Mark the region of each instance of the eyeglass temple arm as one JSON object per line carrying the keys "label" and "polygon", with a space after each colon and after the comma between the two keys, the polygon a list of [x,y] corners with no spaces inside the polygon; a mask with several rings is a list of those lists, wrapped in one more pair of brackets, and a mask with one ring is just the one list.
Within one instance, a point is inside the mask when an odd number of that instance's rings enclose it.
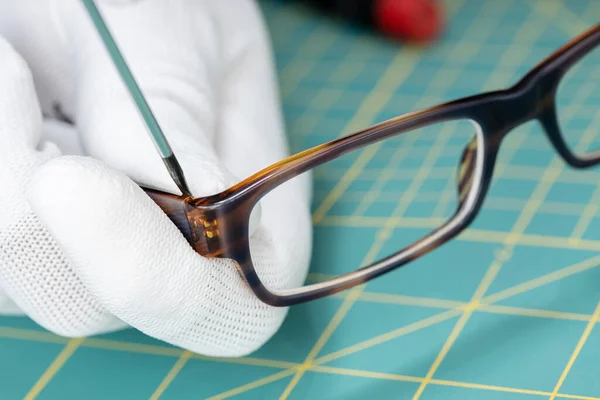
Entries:
{"label": "eyeglass temple arm", "polygon": [[171,177],[179,189],[182,193],[183,197],[191,196],[183,171],[154,115],[151,110],[144,97],[109,30],[93,0],[82,0],[111,58],[134,101],[145,122],[153,142],[163,161]]}

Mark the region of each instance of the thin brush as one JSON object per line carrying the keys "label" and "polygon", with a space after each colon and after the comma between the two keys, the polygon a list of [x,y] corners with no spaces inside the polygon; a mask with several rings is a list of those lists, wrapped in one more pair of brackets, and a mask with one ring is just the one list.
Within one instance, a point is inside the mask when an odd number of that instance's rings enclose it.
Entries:
{"label": "thin brush", "polygon": [[145,122],[151,137],[172,179],[185,197],[191,196],[183,171],[155,117],[145,99],[111,34],[100,13],[93,0],[82,0],[93,22],[119,73],[136,104]]}

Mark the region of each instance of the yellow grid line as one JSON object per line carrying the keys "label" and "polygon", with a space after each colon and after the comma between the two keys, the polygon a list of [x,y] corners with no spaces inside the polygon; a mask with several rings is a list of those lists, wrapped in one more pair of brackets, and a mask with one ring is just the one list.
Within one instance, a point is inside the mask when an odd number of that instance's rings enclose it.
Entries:
{"label": "yellow grid line", "polygon": [[[370,378],[375,379],[399,381],[418,383],[423,382],[424,378],[405,375],[368,371],[364,371],[346,368],[323,366],[318,365],[309,368],[310,371],[340,375]],[[461,388],[486,390],[491,391],[511,393],[526,394],[541,396],[548,396],[553,394],[549,392],[527,389],[514,388],[502,386],[480,384],[456,381],[443,380],[439,379],[432,379],[431,384],[442,386],[458,387]],[[564,394],[560,394],[561,397],[574,399],[593,400],[599,399],[594,397]]]}
{"label": "yellow grid line", "polygon": [[[323,20],[315,29],[304,42],[288,63],[279,74],[280,80],[282,83],[282,101],[285,102],[295,92],[303,78],[309,75],[311,71],[315,68],[318,62],[318,58],[308,61],[303,60],[300,56],[304,56],[307,51],[317,49],[317,54],[321,54],[327,50],[340,36],[339,31],[332,31],[330,25],[327,20]],[[311,105],[315,102],[315,98],[313,98],[307,109],[295,122],[296,124],[313,122],[316,126],[316,121],[309,112]]]}
{"label": "yellow grid line", "polygon": [[[418,53],[414,48],[401,51],[392,61],[377,83],[376,88],[383,88],[377,92],[371,92],[363,101],[350,121],[340,134],[341,137],[346,131],[357,131],[361,129],[363,124],[367,123],[374,120],[376,115],[379,111],[389,100],[393,94],[397,86],[403,82],[407,76],[411,73],[419,59]],[[355,162],[348,170],[318,207],[313,214],[313,222],[317,223],[325,216],[327,212],[344,192],[350,184],[382,145],[381,141],[368,147],[362,151]]]}
{"label": "yellow grid line", "polygon": [[556,271],[541,276],[503,290],[494,294],[487,296],[480,300],[478,304],[470,303],[461,306],[396,329],[336,351],[328,354],[313,361],[313,364],[322,364],[354,353],[388,341],[404,335],[445,321],[453,318],[459,315],[466,309],[471,309],[476,310],[482,305],[486,306],[512,297],[529,291],[542,286],[597,267],[600,265],[600,256],[596,256],[591,258]]}
{"label": "yellow grid line", "polygon": [[[544,310],[538,310],[534,309],[492,305],[492,304],[529,291],[550,283],[555,282],[596,267],[600,264],[600,256],[596,256],[543,275],[513,286],[496,293],[488,295],[479,302],[478,311],[503,313],[528,316],[553,317],[558,318],[559,314],[562,318],[569,319],[577,319],[588,320],[593,316],[584,314],[566,313]],[[466,307],[469,303],[460,302],[430,298],[425,298],[388,294],[374,293],[364,292],[362,296],[368,301],[412,305],[416,305],[426,307],[453,308]]]}
{"label": "yellow grid line", "polygon": [[[589,321],[593,315],[524,308],[509,306],[500,306],[491,304],[529,291],[549,283],[555,282],[596,267],[600,264],[600,255],[516,285],[485,297],[475,311],[481,312],[571,320]],[[431,298],[371,292],[362,292],[358,300],[382,304],[393,304],[446,309],[463,308],[469,304],[468,302]],[[151,345],[108,339],[89,338],[81,346],[85,347],[173,357],[180,357],[183,351],[176,348],[159,345]],[[63,344],[69,340],[48,332],[28,329],[7,327],[0,327],[0,337],[22,340]],[[299,364],[288,362],[247,357],[237,358],[224,358],[203,356],[198,354],[192,354],[191,358],[219,362],[282,368],[293,368]],[[321,279],[331,279],[328,275]]]}
{"label": "yellow grid line", "polygon": [[[466,303],[447,311],[356,344],[314,360],[313,365],[309,368],[305,365],[271,360],[245,358],[214,358],[193,354],[192,358],[238,364],[267,366],[278,368],[288,368],[283,373],[276,374],[277,378],[273,376],[261,379],[258,386],[255,381],[242,386],[248,390],[274,381],[290,375],[301,368],[306,368],[310,369],[316,365],[330,361],[396,338],[400,336],[444,321],[459,315],[462,309],[470,305]],[[596,256],[578,263],[570,265],[561,269],[513,286],[491,295],[487,296],[481,300],[477,311],[489,312],[484,309],[494,302],[501,301],[545,285],[594,268],[600,266],[600,256]],[[91,338],[82,343],[82,346],[120,351],[129,351],[139,353],[178,357],[183,351],[165,346],[148,345]],[[63,343],[66,339],[41,331],[32,331],[16,328],[0,328],[0,337],[8,337],[16,339]],[[463,382],[445,381],[433,379],[430,383],[442,382],[471,385],[478,385]],[[501,309],[510,309],[512,314],[521,315],[515,307],[497,306]],[[559,394],[560,397],[573,398],[589,398],[582,396]],[[225,393],[233,395],[240,393],[237,387]],[[588,314],[587,321],[591,320],[593,316]],[[529,315],[531,310],[523,309],[528,311],[523,315]],[[222,393],[219,398],[229,397]],[[371,371],[362,371],[369,375]],[[536,310],[544,313],[546,310]]]}
{"label": "yellow grid line", "polygon": [[572,243],[579,241],[586,232],[594,217],[597,217],[600,209],[598,205],[600,201],[600,185],[595,191],[577,223],[573,230],[571,234],[570,239]]}
{"label": "yellow grid line", "polygon": [[[286,41],[290,39],[295,28],[299,26],[303,23],[303,16],[299,15],[301,12],[300,8],[296,7],[290,7],[282,6],[271,14],[270,18],[272,26],[269,33],[269,38],[270,42],[273,42],[274,37],[271,37],[273,31],[277,31],[277,36],[276,40],[279,41],[283,40]],[[279,21],[285,22],[284,26],[279,27]]]}
{"label": "yellow grid line", "polygon": [[354,301],[360,294],[360,289],[357,287],[352,289],[348,295],[346,296],[342,305],[337,311],[333,318],[330,321],[323,332],[319,337],[314,346],[312,347],[300,368],[298,368],[294,376],[281,395],[280,400],[286,400],[299,381],[313,360],[324,345],[329,337],[343,318],[352,305]]}
{"label": "yellow grid line", "polygon": [[600,264],[600,256],[595,256],[561,269],[552,272],[516,285],[498,292],[489,295],[480,301],[484,304],[489,304],[498,302],[523,293],[528,292],[534,289],[550,283],[555,282],[585,271],[598,267]]}
{"label": "yellow grid line", "polygon": [[572,354],[557,383],[549,399],[550,400],[554,400],[558,393],[567,376],[580,352],[588,338],[592,330],[600,315],[600,302],[599,302],[594,312],[592,317],[586,327]]}
{"label": "yellow grid line", "polygon": [[488,305],[482,304],[474,311],[479,312],[483,312],[506,315],[512,315],[533,317],[542,318],[579,321],[590,321],[591,315],[569,312],[554,311],[548,310],[514,307],[495,305]]}
{"label": "yellow grid line", "polygon": [[189,351],[183,351],[182,355],[181,355],[165,377],[161,382],[155,391],[150,398],[152,400],[158,400],[163,393],[183,368],[191,357],[192,353]]}
{"label": "yellow grid line", "polygon": [[[315,110],[320,110],[318,114],[321,119],[325,116],[321,111],[333,109],[333,104],[341,98],[345,94],[344,90],[337,88],[321,88],[309,102],[306,106],[305,111],[295,119],[294,124],[296,126],[305,125],[310,122],[313,126],[303,127],[301,133],[306,134],[317,128],[318,121],[315,117]],[[357,74],[365,68],[366,63],[354,63],[346,62],[347,56],[339,62],[340,64],[333,73],[332,77],[339,81],[344,76],[350,80],[353,74]],[[365,36],[358,38],[357,44],[366,39]],[[351,74],[347,73],[351,70]]]}
{"label": "yellow grid line", "polygon": [[[441,322],[459,315],[464,308],[475,308],[476,304],[468,304],[458,309],[449,310],[395,330],[378,336],[333,353],[315,360],[312,365],[303,365],[288,371],[296,371],[300,369],[311,369],[317,366],[316,364],[324,363],[372,346]],[[557,271],[550,273],[496,293],[481,300],[480,304],[486,304],[503,300],[547,284],[590,269],[598,266],[600,262],[600,255],[570,266]],[[488,385],[475,384],[435,379],[431,379],[429,384],[437,384],[461,387],[466,387],[513,392],[517,393],[532,394],[532,391],[525,389],[519,389]],[[580,396],[560,393],[559,397],[577,399],[594,399],[594,397]],[[371,377],[372,371],[356,371],[355,375],[364,372],[366,377]],[[538,392],[544,395],[549,395],[549,392]],[[420,379],[424,381],[425,378],[410,377]],[[288,376],[287,373],[280,376]],[[258,387],[253,384],[252,388]]]}
{"label": "yellow grid line", "polygon": [[[79,345],[82,347],[107,350],[170,357],[180,357],[185,351],[177,348],[160,345],[152,345],[108,339],[89,338]],[[64,344],[70,341],[66,338],[48,332],[21,328],[5,327],[0,327],[0,337],[20,340],[51,343]],[[299,364],[291,362],[248,357],[235,358],[219,357],[210,357],[194,353],[190,353],[190,358],[200,360],[225,363],[286,369],[293,368]]]}
{"label": "yellow grid line", "polygon": [[300,62],[299,56],[304,56],[307,52],[314,51],[319,55],[326,51],[340,35],[339,31],[335,30],[331,30],[331,26],[326,21],[322,21],[315,29],[298,49],[294,56],[283,69],[279,73],[281,84],[282,100],[285,102],[296,89],[303,78],[304,78],[313,70],[317,63],[318,59]]}
{"label": "yellow grid line", "polygon": [[[307,369],[311,371],[378,379],[401,380],[415,382],[422,382],[424,378],[418,377],[352,369],[317,365],[313,365]],[[63,343],[67,340],[50,333],[17,328],[0,328],[0,337],[9,337],[15,339],[59,343]],[[151,351],[141,351],[133,343],[119,342],[111,340],[101,340],[105,342],[111,342],[116,346],[103,346],[104,349],[120,351],[131,351],[137,353],[170,356],[177,356],[181,351],[163,346],[147,345],[158,349]],[[510,388],[499,386],[478,384],[466,382],[433,379],[430,383],[435,385],[450,386],[496,391],[530,394],[537,394],[527,389]],[[290,369],[289,373],[272,376],[266,381],[260,381],[263,385],[290,375],[294,371],[302,365],[283,361],[279,368]],[[236,361],[241,359],[213,359],[193,354],[193,358],[205,359],[220,362],[230,362],[244,364]],[[597,399],[594,397],[582,396],[565,394],[557,394],[561,397],[577,399]],[[552,393],[533,391],[542,396],[548,396]],[[87,347],[98,348],[86,342],[81,347]],[[223,392],[218,398],[226,398]],[[591,319],[592,315],[588,315],[587,321]],[[237,390],[230,395],[239,394]],[[263,365],[250,363],[250,365]],[[11,334],[6,334],[7,329]],[[134,345],[130,350],[129,345]],[[168,351],[160,351],[162,349]]]}
{"label": "yellow grid line", "polygon": [[[596,256],[578,263],[573,264],[561,269],[524,282],[487,296],[480,300],[478,305],[490,305],[548,284],[600,266],[600,256]],[[400,336],[407,330],[406,326],[393,330],[328,354],[315,360],[313,364],[320,364],[331,361],[356,352],[385,342],[396,338]],[[461,311],[467,308],[473,308],[473,304],[470,305],[467,303],[456,308],[427,318],[413,323],[413,325],[422,323],[424,328],[447,320],[459,315]]]}
{"label": "yellow grid line", "polygon": [[[594,216],[599,212],[598,202],[600,201],[600,187],[597,187],[588,204],[581,216],[571,235],[572,241],[577,241],[582,237]],[[589,127],[584,137],[591,138],[585,143],[580,143],[581,147],[590,143],[593,137],[592,133],[595,137],[598,122],[600,122],[600,110],[591,122]]]}
{"label": "yellow grid line", "polygon": [[25,400],[34,400],[43,390],[51,380],[83,342],[84,338],[76,338],[68,341],[63,349],[32,387],[25,397]]}
{"label": "yellow grid line", "polygon": [[[596,200],[600,200],[600,194],[593,193],[589,204],[575,203],[564,201],[546,201],[540,205],[538,212],[557,216],[576,217],[580,217],[585,213],[586,215],[583,221],[579,222],[579,226],[572,231],[577,234],[568,236],[570,238],[577,237],[578,240],[590,225],[592,219],[600,216],[596,206],[592,202]],[[521,211],[528,200],[514,197],[492,196],[486,196],[485,202],[482,209],[487,210],[510,211]],[[338,218],[338,223],[343,225],[343,221],[359,221],[363,218],[371,218],[371,221],[381,221],[378,225],[383,226],[386,216],[342,215],[327,215],[318,225],[325,225],[324,221],[330,218]],[[417,195],[413,201],[414,204],[428,204],[435,203],[448,192],[424,192]],[[381,194],[377,200],[379,205],[384,204],[395,204],[402,196],[404,192],[390,191],[386,191],[385,194]],[[364,197],[366,192],[358,191],[348,192],[344,195],[344,200],[340,200],[337,204],[343,204],[354,205]],[[446,220],[439,215],[430,218],[424,217],[407,217],[423,226],[430,226],[426,221],[434,220],[436,224],[441,220]]]}
{"label": "yellow grid line", "polygon": [[5,338],[20,340],[40,342],[45,343],[64,344],[68,342],[68,339],[61,337],[49,332],[19,328],[7,327],[0,327],[0,337]]}
{"label": "yellow grid line", "polygon": [[[587,218],[592,219],[600,216],[599,211],[593,202],[600,199],[600,193],[594,193],[590,203],[586,204],[554,201],[546,201],[540,205],[538,212],[551,215],[562,216],[581,217],[583,213],[587,214]],[[486,196],[482,210],[519,211],[525,206],[527,199],[513,197],[493,196]],[[326,225],[325,221],[329,218],[337,218],[341,226],[346,218],[350,221],[360,221],[361,218],[373,218],[376,222],[378,217],[382,222],[378,225],[382,226],[386,217],[355,215],[331,215],[325,217],[318,225]],[[446,194],[446,192],[427,192],[418,195],[412,203],[421,204],[435,203],[437,199]],[[383,204],[397,203],[403,192],[387,191],[379,196],[378,203]],[[339,201],[338,204],[349,203],[355,203],[366,196],[367,192],[357,191],[346,192],[344,199]],[[407,217],[420,224],[429,227],[426,221],[434,220],[436,224],[441,220],[445,220],[438,214],[436,217],[435,213],[433,218],[421,217]],[[588,228],[591,221],[579,222],[580,226],[572,231],[577,233],[572,235],[568,238],[576,237],[580,238],[581,234]]]}
{"label": "yellow grid line", "polygon": [[[394,96],[399,99],[404,99],[408,101],[416,99],[427,99],[429,103],[438,101],[440,97],[447,98],[448,94],[433,94],[423,93],[423,95],[411,93],[396,93]],[[511,43],[510,46],[521,51],[526,51],[539,50],[540,58],[549,55],[556,50],[556,46],[542,46],[537,43],[535,48],[517,43]],[[525,66],[533,66],[535,63],[512,63],[510,60],[505,63],[497,67],[499,72],[506,73],[510,73]],[[345,93],[360,96],[379,91],[360,88],[347,88]],[[457,65],[444,67],[451,71],[455,69],[462,71],[469,71],[480,72],[480,69],[472,68],[472,70],[470,65],[461,63]],[[506,44],[491,44],[487,43],[486,49],[498,48],[498,51],[506,50]],[[361,59],[351,60],[351,54],[348,54],[348,61],[354,63],[360,63],[365,62]],[[341,111],[351,111],[355,109],[343,108],[333,108],[330,110]],[[593,111],[589,104],[584,106],[584,111],[589,112]],[[473,43],[463,42],[456,44],[459,46],[473,45]],[[444,44],[447,45],[454,43],[449,41]],[[299,62],[310,63],[305,60]],[[438,48],[439,49],[444,45],[439,45]],[[329,82],[334,82],[332,78]]]}
{"label": "yellow grid line", "polygon": [[495,261],[490,267],[472,297],[470,304],[461,308],[462,312],[459,319],[429,369],[424,379],[421,383],[414,396],[413,400],[419,399],[423,392],[442,362],[470,318],[474,309],[478,307],[479,301],[483,296],[496,277],[503,263],[502,261]]}
{"label": "yellow grid line", "polygon": [[393,304],[409,306],[414,306],[432,308],[437,308],[450,309],[463,306],[466,302],[451,300],[432,298],[412,296],[392,294],[363,291],[357,301],[381,304]]}
{"label": "yellow grid line", "polygon": [[[374,121],[377,114],[388,102],[395,93],[397,88],[413,70],[416,64],[420,59],[418,49],[406,46],[391,62],[377,82],[375,86],[363,100],[353,117],[342,131],[339,136],[362,129],[366,123]],[[383,144],[377,143],[365,148],[354,163],[344,174],[329,194],[321,203],[313,215],[313,222],[317,223],[325,216],[327,212],[344,192],[350,184]],[[448,12],[453,15],[464,1],[456,1]]]}
{"label": "yellow grid line", "polygon": [[293,374],[297,370],[301,367],[300,366],[295,368],[287,370],[282,371],[277,373],[249,383],[230,390],[209,398],[206,400],[220,400],[231,397],[235,395],[243,393],[253,389],[286,377]]}
{"label": "yellow grid line", "polygon": [[[496,165],[502,166],[503,170],[496,175],[502,178],[524,181],[537,180],[540,174],[544,172],[547,168],[527,165],[511,165],[504,162],[500,158]],[[600,171],[589,170],[582,174],[581,170],[562,170],[558,181],[569,183],[579,183],[583,184],[596,185],[600,177]],[[342,168],[331,167],[326,170],[316,170],[314,175],[322,180],[331,180],[336,181],[341,178],[346,169]],[[379,175],[381,168],[377,168],[373,167],[363,172],[358,178],[369,181]],[[398,171],[392,178],[402,180],[408,179],[416,170],[416,168],[404,168]],[[446,168],[435,168],[433,176],[441,177],[448,173]],[[510,140],[502,145],[502,149],[515,148]],[[545,150],[552,150],[549,146]],[[504,153],[499,154],[502,157]]]}
{"label": "yellow grid line", "polygon": [[432,214],[433,218],[443,218],[448,207],[454,199],[455,207],[459,201],[457,201],[458,193],[456,186],[456,182],[449,178],[443,190],[441,193],[433,193],[433,195],[438,197],[438,201],[434,200],[433,202],[437,204]]}
{"label": "yellow grid line", "polygon": [[[368,193],[361,201],[351,216],[360,216],[373,204],[373,200],[377,199],[381,192],[384,186],[396,172],[398,169],[392,166],[403,159],[406,154],[414,154],[415,151],[414,144],[417,139],[421,130],[419,129],[409,134],[407,141],[402,143],[394,152],[386,167],[380,170],[372,187]],[[440,90],[446,90],[455,82],[459,75],[459,70],[453,71],[448,71],[444,69],[440,69],[430,82],[427,91],[435,86]],[[415,105],[415,109],[421,109],[425,107],[429,99],[421,98]],[[462,151],[464,147],[455,146],[458,151]],[[445,150],[451,146],[444,146]]]}
{"label": "yellow grid line", "polygon": [[396,329],[355,344],[342,349],[338,350],[316,359],[311,363],[314,365],[323,364],[366,349],[388,341],[423,329],[435,325],[453,318],[459,316],[463,310],[469,306],[469,304],[462,306],[439,313]]}
{"label": "yellow grid line", "polygon": [[[556,20],[558,27],[562,29],[565,33],[571,37],[573,37],[581,33],[590,26],[582,21],[581,18],[566,7],[560,7],[561,2],[554,1],[556,8],[561,8],[557,11],[560,11],[561,17]],[[534,2],[533,5],[536,11],[547,16],[548,14],[555,15],[556,10],[553,11],[549,9],[548,5],[553,3],[546,1],[542,2]]]}
{"label": "yellow grid line", "polygon": [[[319,110],[319,115],[324,110],[332,110],[335,102],[339,100],[343,95],[347,95],[347,91],[339,88],[325,88],[320,89],[307,105],[305,110],[294,122],[294,124],[302,124],[306,122],[305,120],[314,121],[313,129],[316,128],[317,121],[314,118],[314,109]],[[329,80],[332,83],[338,83],[347,81],[348,82],[362,71],[367,66],[366,62],[351,62],[349,59],[353,51],[349,51],[341,60],[335,60],[339,65],[335,68]],[[370,39],[368,35],[363,34],[355,42],[354,47],[360,47],[360,45]],[[316,58],[313,62],[313,67],[320,61]],[[303,130],[306,133],[311,130]]]}
{"label": "yellow grid line", "polygon": [[[521,234],[518,245],[521,246],[531,246],[557,248],[566,248],[584,250],[589,250],[593,251],[598,250],[598,241],[592,240],[580,240],[575,243],[569,243],[569,239],[565,238],[541,235],[527,234]],[[512,233],[490,231],[474,229],[470,229],[463,232],[456,240],[462,240],[469,239],[469,241],[475,241],[491,243],[496,243],[500,240],[505,240]],[[482,234],[489,234],[489,237],[477,237]]]}
{"label": "yellow grid line", "polygon": [[[579,217],[585,212],[590,218],[599,217],[600,213],[597,211],[586,210],[590,205],[594,205],[594,201],[600,197],[600,194],[594,193],[590,199],[590,203],[586,204],[561,201],[546,201],[540,205],[539,212],[559,216],[566,216]],[[520,198],[488,195],[482,209],[489,210],[514,211],[520,211],[525,205],[527,200]],[[378,200],[380,204],[384,204],[397,203],[398,199],[402,196],[402,192],[391,191],[387,191],[381,194]],[[418,196],[414,200],[415,203],[430,203],[435,201],[444,192],[428,192]],[[354,203],[365,196],[366,192],[354,191],[345,193],[344,200],[339,201],[339,203]],[[354,218],[355,221],[363,217],[362,215],[352,216],[337,215],[333,216],[331,215],[324,218],[319,224],[324,224],[328,217],[338,218],[343,225],[344,218]],[[407,217],[416,220],[430,220],[425,217]],[[364,217],[367,218],[380,218],[383,222],[385,217]],[[587,226],[576,229],[584,232]],[[438,221],[442,219],[438,216],[434,216],[434,220]],[[382,221],[379,225],[383,225]]]}
{"label": "yellow grid line", "polygon": [[407,141],[397,148],[385,167],[381,172],[372,185],[367,195],[362,198],[352,215],[355,216],[359,216],[365,212],[373,203],[381,192],[385,185],[393,175],[398,165],[412,149],[412,146],[417,139],[417,135],[410,135]]}

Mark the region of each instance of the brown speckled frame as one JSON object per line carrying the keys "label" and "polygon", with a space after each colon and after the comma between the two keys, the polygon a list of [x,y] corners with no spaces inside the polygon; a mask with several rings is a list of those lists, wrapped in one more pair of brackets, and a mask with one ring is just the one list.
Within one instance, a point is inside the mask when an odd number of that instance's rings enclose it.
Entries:
{"label": "brown speckled frame", "polygon": [[[480,209],[492,177],[497,153],[504,137],[516,127],[531,120],[539,120],[548,138],[561,157],[572,167],[583,168],[600,163],[600,152],[582,156],[574,154],[567,146],[560,132],[555,107],[555,93],[562,77],[573,64],[600,43],[600,24],[564,46],[540,63],[510,88],[460,99],[420,111],[399,116],[350,135],[307,150],[287,158],[261,171],[221,193],[204,198],[181,197],[149,189],[144,189],[172,220],[197,252],[206,257],[220,257],[234,260],[240,273],[249,286],[262,301],[272,306],[288,306],[320,298],[356,286],[402,266],[424,255],[456,236],[470,224]],[[447,222],[420,240],[388,257],[332,280],[276,293],[268,290],[259,280],[251,259],[248,234],[250,213],[259,200],[268,193],[285,182],[307,171],[350,152],[390,137],[439,122],[470,119],[476,127],[477,135],[464,150],[459,173],[459,204],[455,213]]]}

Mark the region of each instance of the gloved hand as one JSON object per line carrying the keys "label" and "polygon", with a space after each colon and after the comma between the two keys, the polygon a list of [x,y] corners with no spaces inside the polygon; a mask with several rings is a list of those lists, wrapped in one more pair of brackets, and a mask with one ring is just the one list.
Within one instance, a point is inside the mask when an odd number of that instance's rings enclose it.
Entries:
{"label": "gloved hand", "polygon": [[[0,52],[0,313],[24,313],[48,330],[67,337],[88,336],[132,326],[149,335],[185,349],[207,355],[240,356],[252,352],[266,342],[278,329],[288,309],[265,306],[244,284],[230,260],[206,259],[196,254],[170,220],[137,184],[179,194],[148,136],[146,128],[82,4],[76,0],[22,0],[0,4]],[[250,0],[153,0],[119,1],[98,0],[97,4],[183,167],[193,196],[214,194],[287,155],[268,38],[257,6]],[[262,254],[259,266],[271,280],[270,286],[299,286],[306,276],[311,248],[310,193],[308,175],[289,182],[263,199],[261,221],[251,238]],[[42,112],[49,117],[64,113],[74,125],[63,126],[49,118],[42,120]]]}

